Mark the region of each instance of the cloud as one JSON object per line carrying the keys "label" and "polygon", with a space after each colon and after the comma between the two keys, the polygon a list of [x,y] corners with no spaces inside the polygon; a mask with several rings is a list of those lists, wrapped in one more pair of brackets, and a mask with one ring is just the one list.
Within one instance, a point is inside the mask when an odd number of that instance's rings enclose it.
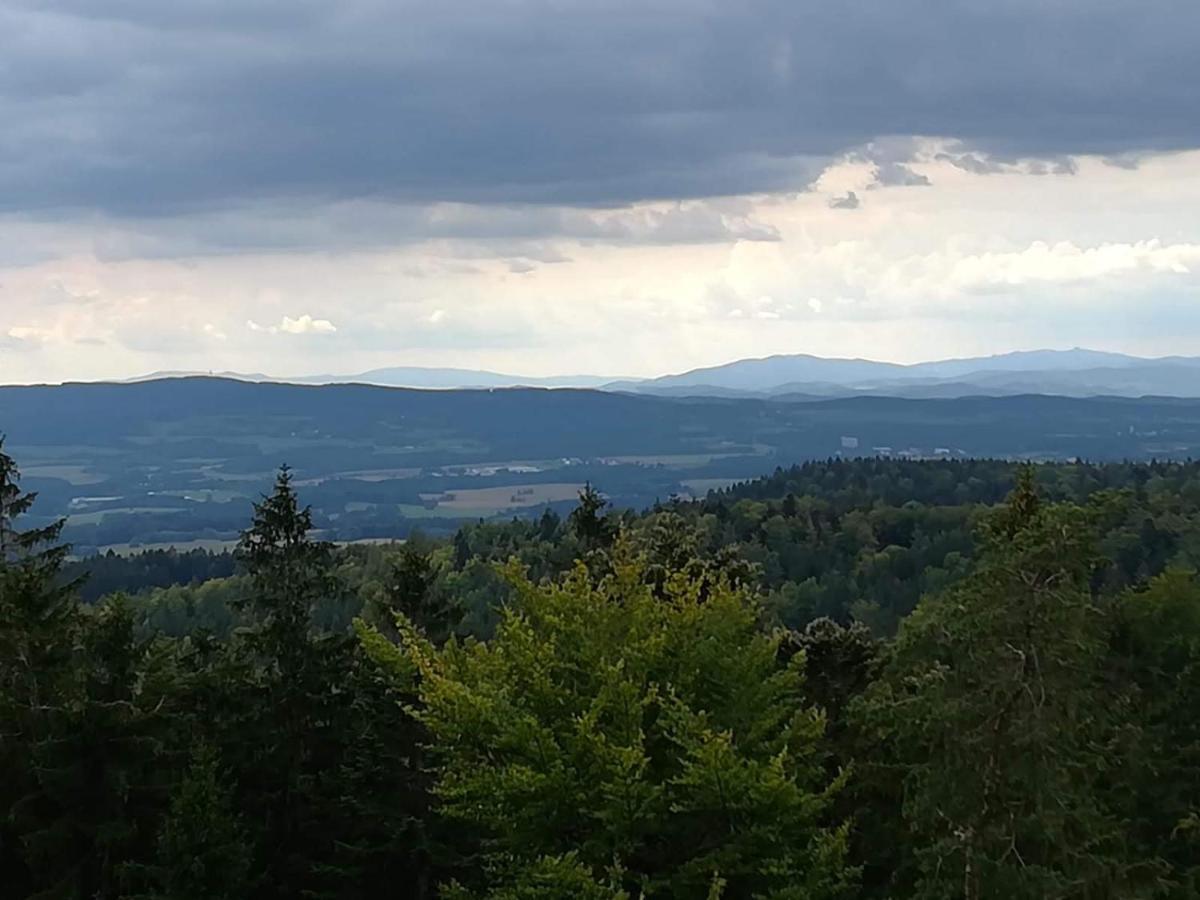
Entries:
{"label": "cloud", "polygon": [[305,334],[331,334],[336,332],[337,328],[331,321],[324,319],[316,319],[306,314],[295,319],[285,316],[280,324],[280,330],[286,333],[298,335]]}
{"label": "cloud", "polygon": [[869,187],[900,186],[930,186],[932,183],[928,177],[915,171],[906,164],[895,162],[886,162],[877,165],[874,180]]}
{"label": "cloud", "polygon": [[261,252],[329,252],[394,247],[438,241],[453,245],[462,258],[522,257],[541,262],[555,262],[566,258],[550,241],[617,246],[662,246],[692,244],[778,241],[778,231],[733,198],[666,203],[640,203],[616,209],[589,209],[525,204],[489,205],[455,203],[405,204],[363,199],[334,202],[262,201],[231,209],[206,210],[185,216],[158,218],[91,219],[73,229],[105,260],[183,258]]}
{"label": "cloud", "polygon": [[977,151],[940,152],[935,155],[934,159],[949,163],[955,167],[975,175],[1011,174],[1040,175],[1074,175],[1078,170],[1078,163],[1069,156],[1059,155],[1047,158],[1006,158]]}
{"label": "cloud", "polygon": [[7,330],[7,337],[17,341],[29,343],[40,343],[50,339],[52,335],[49,331],[40,328],[27,326],[15,326]]}
{"label": "cloud", "polygon": [[252,319],[246,322],[247,328],[252,332],[260,333],[300,335],[325,335],[337,333],[338,329],[334,323],[326,319],[314,319],[311,315],[305,314],[295,318],[285,315],[278,326],[264,326]]}
{"label": "cloud", "polygon": [[73,218],[96,212],[115,218],[153,218],[283,200],[326,206],[367,197],[389,203],[540,204],[604,208],[639,202],[803,189],[816,165],[882,135],[931,135],[963,140],[956,164],[974,171],[989,169],[989,159],[1061,159],[1081,154],[1122,155],[1200,146],[1200,119],[1178,114],[1191,106],[1200,68],[1193,37],[1200,29],[1200,6],[1180,0],[1146,0],[1138,5],[1090,0],[980,2],[976,0],[861,0],[847,5],[805,0],[759,0],[714,6],[675,0],[592,0],[476,5],[469,16],[448,4],[255,0],[208,0],[201,4],[164,4],[159,0],[0,0],[0,194],[2,211]]}
{"label": "cloud", "polygon": [[828,204],[831,209],[848,210],[858,209],[860,205],[860,200],[855,191],[851,190],[846,192],[846,194],[836,197],[830,199]]}
{"label": "cloud", "polygon": [[954,153],[940,153],[936,155],[935,159],[949,163],[957,168],[975,175],[983,175],[996,174],[1006,171],[1003,163],[990,159],[986,155],[974,152]]}
{"label": "cloud", "polygon": [[1193,265],[1200,264],[1200,244],[1183,244],[1163,245],[1157,238],[1133,243],[1108,243],[1093,247],[1081,247],[1067,240],[1051,244],[1039,241],[1018,252],[977,254],[966,256],[954,262],[947,278],[962,290],[986,290],[1001,286],[1009,287],[1037,283],[1058,284],[1085,282],[1134,273],[1189,275]]}

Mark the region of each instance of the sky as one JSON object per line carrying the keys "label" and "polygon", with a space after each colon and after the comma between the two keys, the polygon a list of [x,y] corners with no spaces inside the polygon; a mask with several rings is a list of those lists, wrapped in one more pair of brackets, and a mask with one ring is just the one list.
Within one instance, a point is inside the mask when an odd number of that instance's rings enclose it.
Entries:
{"label": "sky", "polygon": [[522,374],[654,375],[776,352],[905,361],[1079,345],[1146,355],[1200,354],[1200,52],[1200,5],[1191,0],[605,0],[337,0],[0,0],[0,382],[121,378],[165,369],[281,374],[342,374],[395,365],[459,366]]}

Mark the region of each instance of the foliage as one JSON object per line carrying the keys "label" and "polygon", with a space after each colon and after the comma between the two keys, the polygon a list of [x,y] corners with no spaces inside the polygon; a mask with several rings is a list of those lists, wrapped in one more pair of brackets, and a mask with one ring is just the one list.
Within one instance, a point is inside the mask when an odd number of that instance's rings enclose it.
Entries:
{"label": "foliage", "polygon": [[39,517],[0,444],[0,862],[3,896],[116,900],[432,897],[545,898],[1037,898],[1195,897],[1200,890],[1200,464],[1015,465],[1001,461],[831,460],[794,467],[694,502],[659,503],[639,514],[614,510],[589,486],[575,514],[473,523],[441,538],[412,533],[404,545],[335,547],[319,539],[287,469],[256,507],[235,555],[153,553],[72,562],[58,522]]}
{"label": "foliage", "polygon": [[903,783],[904,820],[920,840],[913,849],[918,870],[916,896],[982,898],[1094,897],[1119,886],[1120,897],[1151,893],[1158,867],[1127,854],[1120,824],[1105,805],[1104,785],[1121,763],[1112,746],[1113,714],[1121,711],[1122,699],[1103,688],[1105,618],[1088,591],[1098,561],[1089,511],[1073,506],[1047,507],[1040,502],[1027,473],[1007,501],[984,526],[984,548],[973,574],[946,593],[926,599],[902,626],[884,672],[861,707],[865,723],[886,735],[894,755],[893,770]]}
{"label": "foliage", "polygon": [[489,897],[540,896],[589,884],[584,895],[609,896],[618,887],[633,896],[691,897],[703,895],[719,877],[728,896],[829,897],[837,895],[849,876],[842,863],[844,831],[824,826],[821,818],[840,782],[824,779],[817,752],[824,719],[802,701],[802,656],[785,668],[777,665],[778,639],[760,633],[753,601],[724,582],[700,598],[700,585],[681,572],[669,579],[661,600],[647,583],[645,565],[623,544],[615,549],[611,573],[598,583],[580,566],[559,585],[537,587],[515,568],[507,571],[517,593],[489,643],[451,641],[439,652],[410,628],[404,641],[420,670],[421,718],[431,732],[441,812],[483,832],[480,846]]}

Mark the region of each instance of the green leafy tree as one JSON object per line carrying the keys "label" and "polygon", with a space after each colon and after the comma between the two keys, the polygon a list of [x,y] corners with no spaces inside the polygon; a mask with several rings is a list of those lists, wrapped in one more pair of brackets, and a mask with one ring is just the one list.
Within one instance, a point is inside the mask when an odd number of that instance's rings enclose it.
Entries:
{"label": "green leafy tree", "polygon": [[824,718],[803,703],[802,655],[785,667],[778,662],[779,640],[760,633],[757,607],[746,594],[723,585],[701,601],[699,586],[681,574],[669,580],[665,600],[655,597],[642,562],[618,544],[611,575],[598,582],[581,565],[557,586],[538,586],[510,566],[516,600],[504,610],[495,637],[487,643],[450,641],[439,651],[410,627],[404,630],[408,660],[401,661],[367,635],[382,665],[398,670],[414,665],[419,674],[420,717],[429,730],[440,812],[482,838],[475,848],[483,867],[474,883],[466,874],[448,895],[499,898],[570,896],[822,898],[836,896],[847,883],[844,828],[828,827],[824,817],[841,781],[825,777],[818,749]]}

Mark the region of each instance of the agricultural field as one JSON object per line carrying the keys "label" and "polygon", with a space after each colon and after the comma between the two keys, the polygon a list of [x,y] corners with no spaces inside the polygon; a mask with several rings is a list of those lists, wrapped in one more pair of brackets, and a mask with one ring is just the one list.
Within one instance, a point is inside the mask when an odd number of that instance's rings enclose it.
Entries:
{"label": "agricultural field", "polygon": [[817,401],[653,397],[579,390],[422,391],[354,385],[315,387],[187,378],[137,383],[0,388],[0,432],[7,435],[6,449],[21,463],[26,484],[39,493],[37,513],[45,521],[67,517],[67,536],[79,551],[149,545],[222,546],[235,539],[282,464],[288,465],[318,528],[336,541],[403,538],[414,528],[438,535],[451,532],[464,522],[569,510],[581,485],[592,482],[618,507],[642,508],[675,497],[692,498],[806,459],[875,453],[911,458],[949,454],[1038,460],[1179,458],[1200,455],[1200,400],[1024,397],[919,400],[870,397]]}

